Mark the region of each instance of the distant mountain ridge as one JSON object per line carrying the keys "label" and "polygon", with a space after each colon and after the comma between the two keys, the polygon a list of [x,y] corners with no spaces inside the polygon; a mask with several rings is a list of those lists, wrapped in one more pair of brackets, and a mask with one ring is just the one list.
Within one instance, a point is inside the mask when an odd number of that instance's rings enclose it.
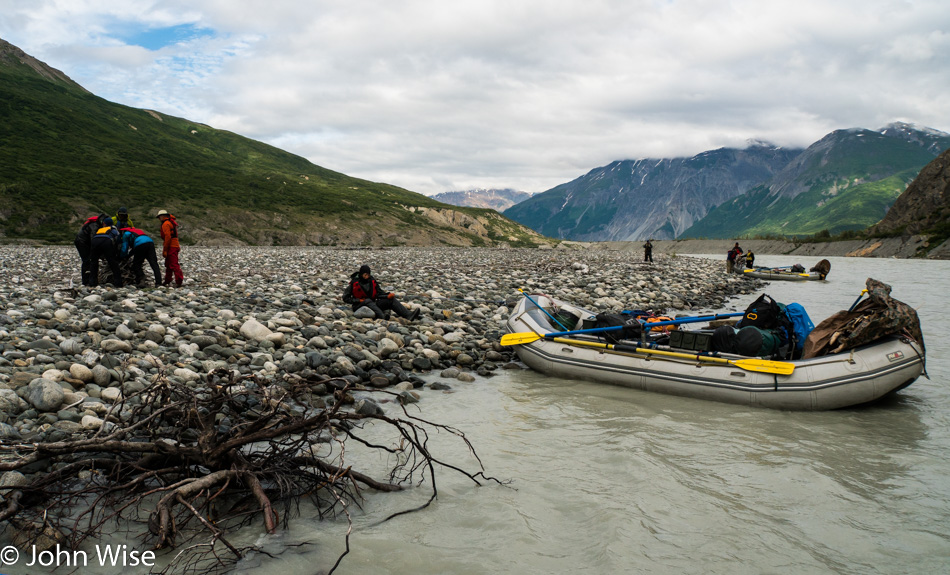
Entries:
{"label": "distant mountain ridge", "polygon": [[581,241],[668,239],[692,237],[727,238],[757,234],[806,235],[827,229],[833,233],[853,229],[863,229],[879,221],[920,169],[950,145],[950,134],[899,122],[874,131],[857,128],[835,131],[805,149],[785,149],[754,140],[746,149],[722,148],[687,158],[618,161],[594,170],[573,181],[545,191],[503,212],[506,216],[548,236]]}
{"label": "distant mountain ridge", "polygon": [[531,197],[530,193],[509,188],[501,189],[480,189],[464,190],[466,191],[450,191],[437,194],[431,197],[440,202],[452,205],[493,209],[500,212]]}
{"label": "distant mountain ridge", "polygon": [[803,150],[787,149],[762,142],[753,142],[745,149],[723,148],[702,153],[690,158],[623,160],[592,170],[580,178],[539,194],[505,211],[506,216],[548,236],[581,241],[615,241],[652,239],[673,239],[706,215],[710,208],[742,194],[775,174]]}
{"label": "distant mountain ridge", "polygon": [[301,157],[260,142],[182,118],[113,103],[91,94],[66,76],[0,38],[0,238],[71,242],[82,220],[101,211],[112,215],[119,206],[127,206],[134,221],[153,231],[154,215],[159,208],[170,210],[182,223],[182,242],[210,245],[541,245],[550,241],[490,210],[451,206],[395,186],[363,180],[320,167]]}

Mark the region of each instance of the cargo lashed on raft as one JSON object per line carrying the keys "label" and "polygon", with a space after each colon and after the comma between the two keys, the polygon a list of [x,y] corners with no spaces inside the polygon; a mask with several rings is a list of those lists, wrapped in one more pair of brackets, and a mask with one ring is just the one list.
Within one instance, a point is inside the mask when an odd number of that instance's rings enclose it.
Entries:
{"label": "cargo lashed on raft", "polygon": [[869,403],[906,387],[924,373],[925,355],[923,343],[904,333],[887,335],[854,348],[809,358],[785,361],[757,360],[725,353],[710,355],[687,351],[651,349],[633,342],[612,345],[586,333],[568,338],[553,336],[566,326],[572,330],[594,328],[596,313],[544,295],[523,297],[506,323],[509,333],[530,332],[539,337],[514,347],[520,359],[532,369],[552,376],[582,379],[669,394],[746,405],[789,410],[829,410]]}

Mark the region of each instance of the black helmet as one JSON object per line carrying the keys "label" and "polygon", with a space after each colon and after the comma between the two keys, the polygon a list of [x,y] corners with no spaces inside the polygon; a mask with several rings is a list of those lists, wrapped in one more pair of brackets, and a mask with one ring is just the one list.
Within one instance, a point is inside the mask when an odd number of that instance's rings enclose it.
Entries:
{"label": "black helmet", "polygon": [[128,212],[127,208],[123,207],[120,207],[117,213],[121,215],[123,214],[127,216]]}

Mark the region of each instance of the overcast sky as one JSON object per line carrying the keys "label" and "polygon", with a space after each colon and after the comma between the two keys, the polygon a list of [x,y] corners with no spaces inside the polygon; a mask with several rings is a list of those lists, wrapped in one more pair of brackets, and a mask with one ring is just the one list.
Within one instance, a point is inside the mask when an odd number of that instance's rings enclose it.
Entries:
{"label": "overcast sky", "polygon": [[806,146],[836,128],[878,128],[898,119],[950,132],[950,6],[946,0],[242,0],[2,0],[0,37],[63,72],[92,92],[114,102],[180,116],[275,145],[326,168],[428,194],[479,187],[510,187],[531,192],[544,191],[614,160],[687,156],[757,138],[787,146]]}

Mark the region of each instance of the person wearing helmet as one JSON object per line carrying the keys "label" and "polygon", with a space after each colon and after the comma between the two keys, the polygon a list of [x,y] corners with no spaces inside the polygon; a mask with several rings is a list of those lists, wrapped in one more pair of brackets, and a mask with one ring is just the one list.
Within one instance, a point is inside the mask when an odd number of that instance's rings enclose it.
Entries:
{"label": "person wearing helmet", "polygon": [[178,238],[178,225],[175,217],[163,209],[158,212],[157,217],[160,221],[160,232],[163,243],[162,255],[163,255],[165,268],[164,285],[170,286],[173,278],[177,287],[181,287],[183,282],[183,273],[180,266],[179,261],[180,244]]}
{"label": "person wearing helmet", "polygon": [[133,228],[134,226],[129,216],[128,209],[125,207],[120,207],[117,212],[116,216],[113,218],[114,224],[118,230],[122,230],[124,228]]}

